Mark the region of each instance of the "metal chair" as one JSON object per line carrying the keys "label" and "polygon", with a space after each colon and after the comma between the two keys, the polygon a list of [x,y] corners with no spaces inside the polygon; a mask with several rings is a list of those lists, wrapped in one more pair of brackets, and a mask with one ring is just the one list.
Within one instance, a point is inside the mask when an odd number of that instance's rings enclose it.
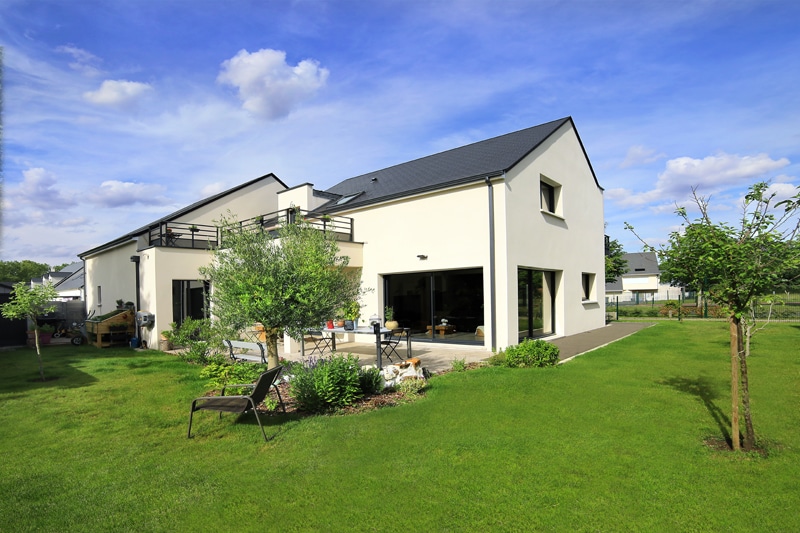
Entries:
{"label": "metal chair", "polygon": [[[256,382],[252,384],[235,384],[227,385],[223,388],[220,396],[216,396],[196,398],[192,403],[187,437],[191,438],[192,419],[195,411],[205,410],[218,411],[221,420],[222,412],[227,412],[243,414],[249,411],[253,412],[266,442],[268,440],[256,408],[259,404],[263,402],[269,392],[270,387],[274,387],[278,395],[279,401],[285,414],[286,409],[277,386],[277,381],[283,367],[278,366],[261,374]],[[251,395],[239,395],[225,396],[225,389],[237,387],[252,387]]]}
{"label": "metal chair", "polygon": [[407,341],[407,339],[409,332],[408,328],[401,328],[399,329],[395,329],[388,333],[380,342],[381,346],[382,355],[393,362],[392,355],[397,356],[401,361],[403,358],[398,352],[396,348],[403,341]]}
{"label": "metal chair", "polygon": [[321,355],[324,355],[325,350],[333,351],[331,338],[326,336],[322,331],[316,330],[311,330],[306,332],[303,338],[303,351],[305,354],[305,344],[309,343],[314,346],[306,355],[310,356],[317,352]]}

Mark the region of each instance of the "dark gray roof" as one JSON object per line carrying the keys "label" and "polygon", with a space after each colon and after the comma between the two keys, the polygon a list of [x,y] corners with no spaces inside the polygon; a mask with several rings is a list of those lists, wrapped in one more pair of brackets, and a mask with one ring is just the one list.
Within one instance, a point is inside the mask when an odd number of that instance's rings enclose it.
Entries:
{"label": "dark gray roof", "polygon": [[513,167],[563,125],[569,123],[574,127],[571,117],[561,119],[425,157],[348,179],[326,190],[342,198],[358,195],[345,203],[338,205],[335,201],[323,206],[322,211],[336,211],[460,184],[500,175]]}
{"label": "dark gray roof", "polygon": [[628,253],[623,255],[623,259],[627,261],[628,272],[623,276],[644,275],[656,274],[660,273],[657,257],[654,252],[641,252],[637,253]]}
{"label": "dark gray roof", "polygon": [[81,267],[73,272],[66,278],[55,284],[55,288],[59,291],[64,291],[78,289],[82,288],[84,285],[84,268],[80,262]]}
{"label": "dark gray roof", "polygon": [[637,253],[627,253],[622,255],[622,259],[627,260],[627,272],[621,277],[616,278],[613,282],[604,284],[606,292],[621,292],[623,288],[622,278],[639,275],[651,275],[660,273],[657,257],[654,252],[641,252]]}

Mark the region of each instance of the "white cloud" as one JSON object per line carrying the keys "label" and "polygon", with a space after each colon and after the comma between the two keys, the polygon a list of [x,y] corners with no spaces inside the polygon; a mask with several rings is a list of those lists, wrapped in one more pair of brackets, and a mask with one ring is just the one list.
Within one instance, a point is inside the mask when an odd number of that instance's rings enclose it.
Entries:
{"label": "white cloud", "polygon": [[752,156],[742,156],[721,152],[715,155],[699,159],[688,157],[681,157],[667,161],[665,170],[659,175],[654,189],[643,192],[635,192],[629,189],[619,188],[607,190],[604,196],[622,206],[636,207],[656,202],[664,203],[684,200],[690,193],[692,188],[697,186],[699,194],[708,195],[731,188],[743,186],[755,181],[765,179],[765,175],[790,164],[787,158],[775,160],[763,153]]}
{"label": "white cloud", "polygon": [[100,59],[89,52],[77,47],[73,45],[63,45],[56,48],[56,52],[64,53],[72,56],[74,61],[69,63],[69,67],[76,71],[88,76],[94,77],[103,74],[97,65],[101,63]]}
{"label": "white cloud", "polygon": [[95,104],[121,108],[129,108],[136,104],[140,98],[152,89],[151,84],[122,80],[104,80],[98,90],[85,92],[83,96],[88,101]]}
{"label": "white cloud", "polygon": [[310,59],[303,60],[293,67],[286,63],[286,52],[269,49],[261,49],[253,54],[241,49],[233,58],[223,61],[217,82],[237,87],[243,109],[261,117],[272,120],[286,117],[301,103],[310,98],[325,85],[329,74],[328,70],[320,67],[317,61]]}
{"label": "white cloud", "polygon": [[667,156],[663,153],[658,153],[654,150],[641,145],[636,145],[630,147],[623,162],[619,166],[622,168],[652,163]]}
{"label": "white cloud", "polygon": [[166,205],[170,202],[163,194],[165,190],[164,186],[157,184],[147,184],[130,182],[126,182],[115,180],[109,180],[101,183],[99,190],[89,194],[89,200],[96,204],[106,207],[117,207],[136,204],[155,205]]}
{"label": "white cloud", "polygon": [[26,169],[22,172],[23,180],[15,187],[9,187],[7,194],[14,205],[23,204],[43,208],[68,207],[76,204],[74,194],[61,192],[57,187],[57,178],[55,174],[39,167]]}

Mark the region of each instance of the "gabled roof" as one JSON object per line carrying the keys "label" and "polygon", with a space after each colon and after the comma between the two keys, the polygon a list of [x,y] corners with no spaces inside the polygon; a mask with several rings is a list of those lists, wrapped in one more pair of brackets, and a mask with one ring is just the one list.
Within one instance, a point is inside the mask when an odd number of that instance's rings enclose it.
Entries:
{"label": "gabled roof", "polygon": [[80,268],[71,273],[68,277],[58,282],[53,286],[60,292],[64,291],[80,289],[84,287],[84,269],[81,263],[76,263],[81,265]]}
{"label": "gabled roof", "polygon": [[658,261],[655,252],[640,252],[638,253],[628,253],[623,255],[622,258],[627,261],[628,272],[622,276],[646,275],[659,274],[660,270],[658,266]]}
{"label": "gabled roof", "polygon": [[[558,120],[460,147],[348,179],[326,190],[337,195],[339,199],[323,206],[320,211],[336,211],[467,183],[501,175],[512,168],[566,123],[571,124],[578,135],[570,116]],[[592,173],[598,186],[597,179],[592,168]]]}
{"label": "gabled roof", "polygon": [[183,215],[204,206],[241,189],[249,186],[261,180],[271,178],[284,187],[288,188],[278,177],[271,173],[254,179],[189,205],[165,216],[131,232],[111,241],[77,255],[82,259],[89,255],[105,249],[110,248],[129,241],[146,232],[151,226],[160,224],[166,222],[174,221]]}

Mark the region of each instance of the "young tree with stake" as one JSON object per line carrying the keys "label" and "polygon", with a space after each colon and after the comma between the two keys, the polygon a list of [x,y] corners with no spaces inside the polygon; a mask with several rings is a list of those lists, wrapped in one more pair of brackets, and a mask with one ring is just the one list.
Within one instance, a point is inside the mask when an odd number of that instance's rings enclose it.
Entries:
{"label": "young tree with stake", "polygon": [[[662,278],[673,284],[697,290],[704,289],[709,299],[727,309],[730,339],[732,412],[731,417],[731,443],[734,450],[751,450],[755,444],[755,435],[750,407],[749,378],[743,339],[742,321],[750,309],[754,298],[769,292],[786,282],[786,277],[797,271],[800,266],[800,248],[797,241],[800,222],[797,217],[800,206],[800,192],[791,198],[773,204],[775,193],[770,193],[768,183],[760,182],[750,187],[744,199],[740,222],[735,226],[722,222],[712,222],[709,213],[709,200],[693,191],[693,199],[700,213],[699,218],[690,221],[685,208],[679,207],[676,212],[683,220],[682,230],[670,234],[668,244],[660,249],[648,248],[658,253]],[[745,426],[744,441],[740,444],[739,415],[740,402],[744,410]],[[633,231],[632,225],[626,224],[627,228]]]}
{"label": "young tree with stake", "polygon": [[52,285],[48,283],[31,287],[24,281],[13,285],[10,301],[0,306],[0,310],[3,316],[10,319],[24,319],[32,321],[33,325],[36,351],[41,381],[45,381],[39,341],[39,330],[38,317],[55,310],[55,305],[51,302],[58,297],[58,293]]}

